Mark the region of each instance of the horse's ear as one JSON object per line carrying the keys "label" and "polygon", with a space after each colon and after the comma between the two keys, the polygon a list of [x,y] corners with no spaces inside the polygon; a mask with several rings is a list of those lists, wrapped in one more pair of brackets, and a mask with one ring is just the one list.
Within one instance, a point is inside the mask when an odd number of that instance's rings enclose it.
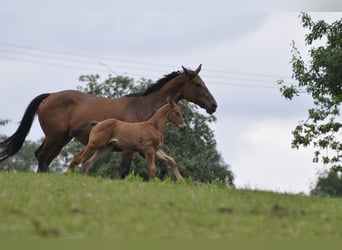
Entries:
{"label": "horse's ear", "polygon": [[191,74],[189,70],[182,65],[182,68],[184,72],[187,76],[190,76]]}
{"label": "horse's ear", "polygon": [[197,76],[201,69],[202,64],[200,64],[198,68],[194,71],[192,71],[188,69],[183,66],[182,67],[184,71],[184,72],[189,78],[191,80]]}
{"label": "horse's ear", "polygon": [[201,63],[195,71],[197,75],[201,70],[202,64]]}

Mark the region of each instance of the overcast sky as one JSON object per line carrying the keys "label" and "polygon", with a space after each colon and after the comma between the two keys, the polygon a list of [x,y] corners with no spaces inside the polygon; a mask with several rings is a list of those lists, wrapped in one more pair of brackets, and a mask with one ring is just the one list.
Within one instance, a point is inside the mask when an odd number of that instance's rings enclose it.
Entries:
{"label": "overcast sky", "polygon": [[[286,192],[308,192],[319,170],[324,169],[321,165],[312,163],[312,149],[291,150],[291,131],[299,120],[305,119],[311,101],[306,95],[290,102],[281,97],[276,82],[279,78],[291,83],[291,40],[295,41],[305,57],[307,49],[304,44],[305,31],[301,25],[297,6],[289,4],[267,5],[269,1],[240,1],[236,2],[226,1],[172,1],[166,4],[161,1],[95,1],[58,1],[58,5],[50,5],[43,1],[1,1],[0,16],[0,108],[0,119],[9,119],[13,122],[0,129],[0,134],[11,135],[15,130],[28,104],[35,96],[43,93],[77,88],[79,75],[99,73],[104,80],[109,74],[127,75],[137,79],[141,77],[156,80],[173,71],[180,70],[182,65],[195,69],[202,62],[201,76],[218,102],[217,122],[211,126],[214,130],[220,153],[235,175],[235,182],[238,187],[263,189]],[[332,21],[342,18],[342,13],[312,13],[312,18]],[[28,138],[34,140],[44,136],[36,119]],[[318,1],[313,1],[318,4],[308,10],[318,10],[322,8]]]}

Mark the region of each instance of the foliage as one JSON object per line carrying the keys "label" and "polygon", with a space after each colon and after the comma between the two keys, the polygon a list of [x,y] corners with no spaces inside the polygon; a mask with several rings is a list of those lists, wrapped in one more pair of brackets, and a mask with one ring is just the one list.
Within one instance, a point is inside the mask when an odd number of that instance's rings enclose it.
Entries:
{"label": "foliage", "polygon": [[[164,135],[164,145],[162,149],[168,154],[175,158],[178,164],[183,177],[191,177],[195,180],[206,182],[212,182],[216,181],[227,184],[233,185],[233,175],[228,165],[224,163],[220,155],[216,149],[216,143],[213,132],[207,124],[216,120],[215,116],[205,116],[199,113],[196,106],[184,101],[179,102],[188,127],[187,131],[181,131],[170,124],[165,130]],[[152,82],[151,80],[141,79],[136,82],[132,78],[121,76],[112,77],[112,76],[100,83],[100,77],[97,75],[80,76],[80,81],[86,83],[85,87],[78,86],[78,89],[98,96],[104,96],[110,98],[114,98],[131,93],[141,92],[147,88]],[[118,178],[120,173],[121,157],[121,153],[114,153],[102,158],[90,171],[90,174],[97,176],[104,176],[114,178]],[[132,169],[144,179],[148,179],[147,165],[144,159],[136,153],[132,163]],[[62,153],[65,162],[70,162],[72,156],[83,147],[76,142],[72,142],[65,147]],[[172,170],[158,163],[157,174],[162,179],[168,177],[173,176]]]}
{"label": "foliage", "polygon": [[0,126],[6,125],[9,121],[10,120],[4,120],[0,119]]}
{"label": "foliage", "polygon": [[[304,28],[308,28],[309,32],[305,37],[306,45],[310,47],[308,52],[310,60],[305,62],[296,46],[294,41],[292,45],[292,59],[293,77],[297,82],[292,85],[286,85],[281,79],[279,82],[281,91],[283,96],[290,100],[301,93],[307,93],[312,97],[314,106],[308,110],[308,116],[306,120],[299,122],[293,132],[293,136],[292,147],[299,149],[300,146],[314,146],[315,150],[313,161],[318,163],[320,160],[325,164],[329,164],[336,170],[342,171],[342,156],[341,129],[342,125],[340,116],[342,96],[342,19],[329,24],[322,20],[315,22],[307,13],[301,13],[301,20]],[[321,45],[324,41],[326,45]]]}
{"label": "foliage", "polygon": [[[0,171],[12,171],[16,172],[21,171],[36,171],[37,167],[37,160],[34,153],[39,146],[40,146],[44,139],[41,139],[37,141],[26,140],[23,144],[22,147],[18,153],[8,158],[0,163]],[[51,172],[61,172],[65,169],[65,164],[63,165],[64,156],[61,155],[50,164],[49,168]],[[4,120],[0,119],[0,126],[3,126],[10,122],[9,120]],[[0,135],[0,141],[3,141],[7,139],[7,137],[3,135]]]}
{"label": "foliage", "polygon": [[[0,172],[0,196],[3,202],[0,202],[0,239],[75,239],[159,239],[163,238],[174,239],[203,239],[225,239],[279,239],[297,239],[314,240],[316,245],[317,239],[341,239],[342,228],[338,222],[341,218],[342,199],[273,193],[257,191],[232,189],[225,186],[192,182],[177,183],[163,182],[143,182],[139,180],[111,180],[103,178],[94,178],[76,175],[19,173]],[[279,244],[273,248],[280,248]]]}
{"label": "foliage", "polygon": [[165,143],[163,150],[173,156],[179,165],[181,173],[186,177],[190,177],[194,180],[205,182],[212,182],[216,181],[233,185],[233,177],[231,172],[227,171],[228,167],[223,161],[216,149],[216,143],[213,132],[207,124],[216,120],[215,116],[205,116],[197,112],[197,106],[182,100],[179,104],[188,126],[186,131],[181,132],[175,127],[171,125],[167,127],[164,134],[165,138]]}
{"label": "foliage", "polygon": [[311,191],[311,194],[314,195],[330,196],[335,197],[342,197],[342,177],[340,173],[336,171],[332,170],[328,170],[330,171],[327,171],[321,175],[319,177],[315,186]]}
{"label": "foliage", "polygon": [[[36,171],[37,167],[37,160],[34,153],[39,146],[43,141],[42,139],[37,141],[26,140],[23,145],[19,152],[13,156],[10,157],[0,163],[0,170],[13,171],[17,172],[20,171]],[[63,166],[63,159],[62,161],[63,156],[60,156],[50,164],[49,168],[51,172],[62,172],[65,168],[65,163]],[[0,136],[0,141],[4,140],[7,138],[4,136]]]}
{"label": "foliage", "polygon": [[[130,93],[130,92],[134,92],[138,90],[138,87],[135,86],[135,83],[133,78],[122,76],[118,76],[112,77],[110,74],[107,79],[99,83],[100,77],[97,73],[96,75],[83,75],[79,77],[79,81],[86,83],[86,87],[78,86],[78,90],[97,96],[100,96],[108,98],[117,98]],[[138,82],[140,86],[139,90],[140,89],[152,83],[151,81],[145,79],[142,79]]]}
{"label": "foliage", "polygon": [[[36,160],[34,156],[34,152],[38,146],[39,145],[35,142],[28,140],[26,140],[23,145],[22,149],[14,156],[7,159],[1,162],[0,163],[0,170],[15,171],[33,171],[35,166],[37,165]],[[6,136],[0,136],[0,141],[6,140]]]}
{"label": "foliage", "polygon": [[[11,157],[1,162],[0,163],[0,170],[15,171],[33,171],[35,164],[36,166],[36,161],[34,157],[34,152],[38,145],[35,142],[27,140],[28,141],[25,141],[21,150],[13,157]],[[0,126],[4,126],[10,122],[9,120],[4,120],[0,119]],[[7,137],[3,135],[0,135],[0,141],[3,141],[7,139]]]}

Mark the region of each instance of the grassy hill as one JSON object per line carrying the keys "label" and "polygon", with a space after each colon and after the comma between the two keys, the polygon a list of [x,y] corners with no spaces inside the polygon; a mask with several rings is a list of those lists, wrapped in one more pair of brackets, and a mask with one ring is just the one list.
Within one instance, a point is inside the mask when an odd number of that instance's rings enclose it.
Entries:
{"label": "grassy hill", "polygon": [[70,175],[0,172],[0,238],[86,238],[90,237],[131,238],[235,238],[308,239],[318,238],[327,239],[342,239],[342,199],[336,199],[295,195],[256,191],[228,189],[218,185],[207,185],[196,183],[143,182],[133,177],[123,181]]}

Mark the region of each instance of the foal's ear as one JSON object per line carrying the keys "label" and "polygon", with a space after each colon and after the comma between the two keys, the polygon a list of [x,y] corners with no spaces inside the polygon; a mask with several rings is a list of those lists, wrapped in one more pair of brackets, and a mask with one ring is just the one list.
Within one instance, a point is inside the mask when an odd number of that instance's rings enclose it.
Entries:
{"label": "foal's ear", "polygon": [[173,101],[169,95],[167,98],[167,100],[168,104],[171,105],[172,108],[175,104],[174,99]]}

